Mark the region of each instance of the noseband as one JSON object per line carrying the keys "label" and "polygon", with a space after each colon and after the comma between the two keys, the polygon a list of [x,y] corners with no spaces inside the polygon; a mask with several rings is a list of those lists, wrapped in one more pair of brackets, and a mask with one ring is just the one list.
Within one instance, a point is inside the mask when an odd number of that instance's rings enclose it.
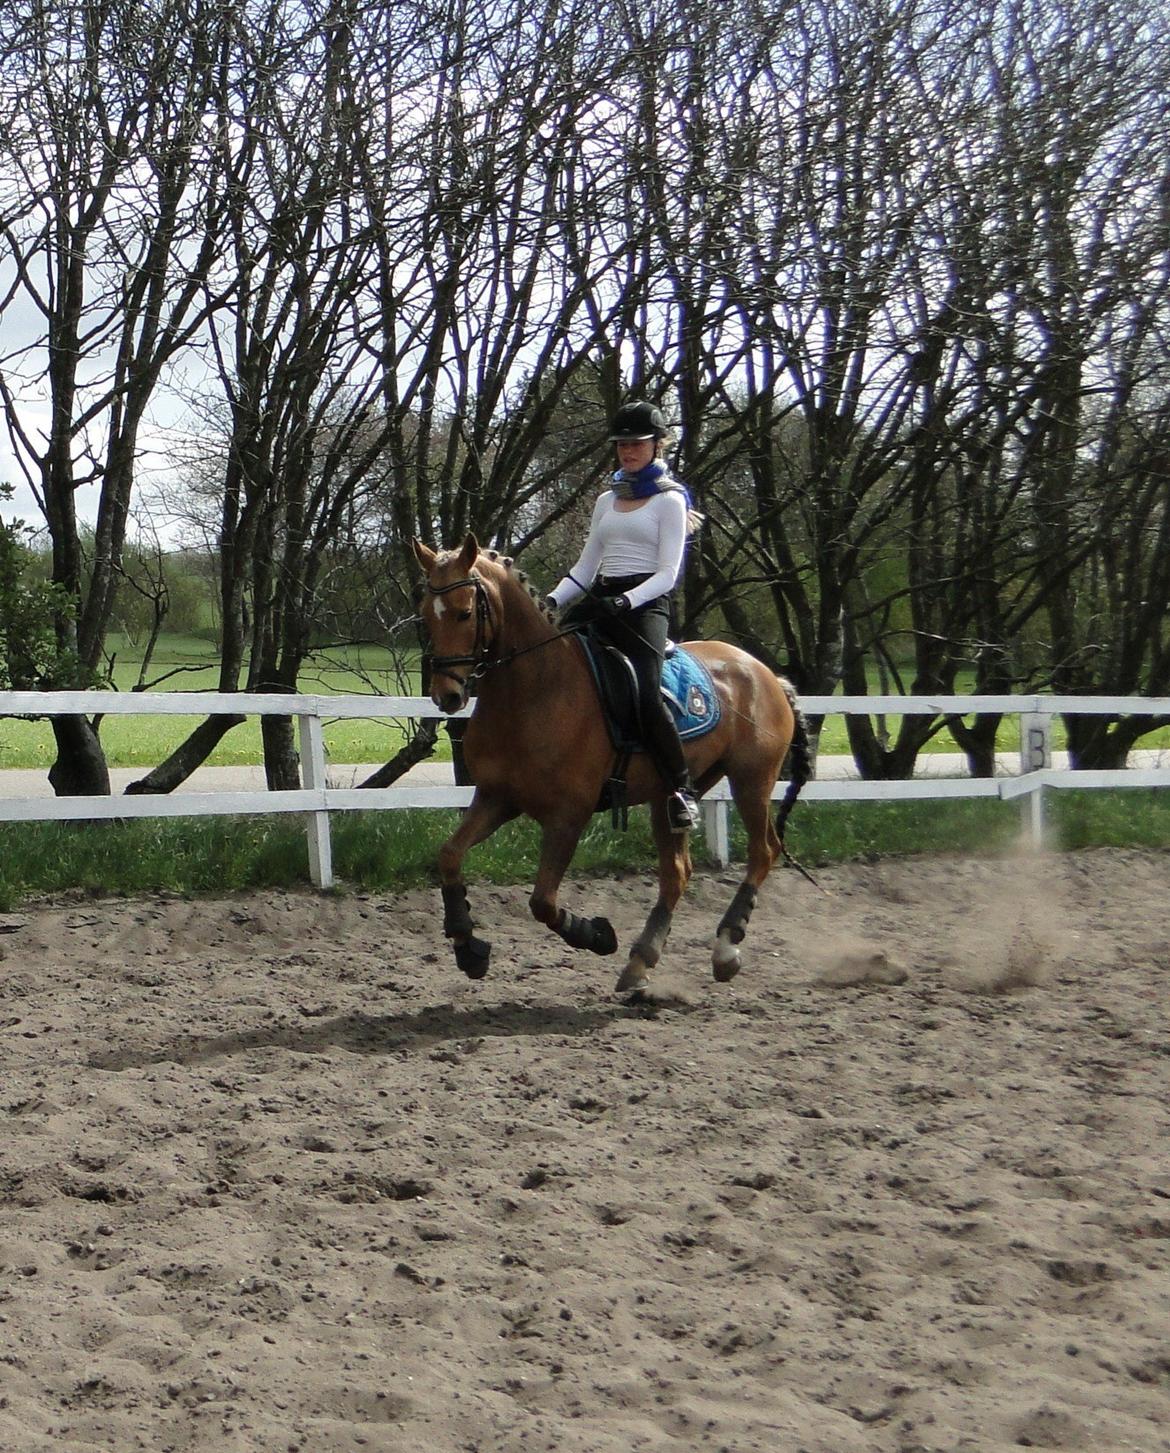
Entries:
{"label": "noseband", "polygon": [[[431,656],[432,669],[449,677],[465,688],[484,674],[488,665],[488,656],[492,643],[488,636],[488,629],[491,623],[491,608],[481,576],[473,574],[465,578],[437,587],[427,582],[425,588],[432,596],[441,596],[468,586],[474,588],[476,627],[473,649],[471,655],[447,656]],[[459,676],[452,668],[469,665],[472,669],[466,677]]]}

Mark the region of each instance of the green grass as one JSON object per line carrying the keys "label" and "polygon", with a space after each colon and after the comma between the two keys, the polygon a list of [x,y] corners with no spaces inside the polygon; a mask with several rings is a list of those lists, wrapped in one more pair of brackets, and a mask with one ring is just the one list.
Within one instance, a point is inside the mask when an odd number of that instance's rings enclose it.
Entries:
{"label": "green grass", "polygon": [[[806,865],[894,856],[941,854],[984,856],[1015,852],[1022,842],[1022,805],[990,799],[955,799],[851,803],[839,802],[797,805],[786,834],[790,851]],[[1051,850],[1062,851],[1094,846],[1127,847],[1158,851],[1170,849],[1170,791],[1135,788],[1103,791],[1058,790],[1044,794],[1046,842]],[[732,855],[744,853],[742,833],[733,818]]]}
{"label": "green grass", "polygon": [[[110,767],[152,767],[165,759],[203,718],[198,715],[165,716],[147,714],[105,716],[99,732]],[[381,648],[367,647],[313,662],[302,675],[299,688],[306,694],[402,695],[419,693],[418,678],[415,672],[409,690],[404,692],[395,670],[395,657]],[[152,661],[148,680],[160,680],[158,691],[215,691],[218,683],[217,657],[213,645],[200,637],[165,636]],[[324,734],[328,758],[335,763],[385,762],[401,748],[407,737],[409,723],[375,718],[327,722]],[[51,728],[46,721],[0,720],[0,769],[49,769],[56,755]],[[251,717],[230,731],[206,762],[211,766],[255,766],[263,761],[259,718]],[[109,645],[115,660],[112,685],[121,692],[130,692],[138,681],[139,657],[115,637]],[[448,738],[441,733],[435,759],[450,758]]]}
{"label": "green grass", "polygon": [[[112,822],[100,824],[0,824],[0,911],[9,911],[30,898],[80,891],[100,895],[169,892],[198,895],[307,885],[308,857],[303,824],[284,815],[271,817]],[[831,803],[799,806],[789,825],[788,842],[792,854],[809,869],[837,862],[919,854],[999,855],[1015,851],[1021,840],[1021,815],[1015,806],[984,799],[949,802]],[[333,820],[333,867],[345,889],[398,890],[434,882],[435,853],[458,819],[454,810],[337,814]],[[1052,847],[1122,846],[1154,851],[1170,850],[1170,794],[1148,788],[1113,792],[1062,792],[1049,794],[1045,803]],[[654,859],[646,812],[635,810],[628,833],[614,832],[606,815],[597,816],[582,839],[573,866],[574,873],[602,875],[651,870]],[[472,851],[465,865],[469,881],[504,883],[532,881],[538,856],[537,831],[531,824],[515,822]],[[743,832],[733,818],[732,859],[742,860]],[[696,859],[703,863],[702,844],[696,843]]]}
{"label": "green grass", "polygon": [[[78,891],[98,895],[173,892],[195,895],[302,886],[309,882],[305,829],[295,817],[264,817],[80,823],[0,823],[0,911],[7,911],[28,898]],[[406,888],[432,882],[437,849],[457,824],[456,810],[336,814],[332,821],[334,874],[350,888]],[[574,864],[579,872],[605,872],[642,867],[654,862],[647,815],[635,813],[628,834],[612,835],[607,818],[597,817],[581,839]],[[538,835],[532,823],[512,823],[474,850],[466,863],[469,875],[482,882],[509,883],[533,876],[538,856]]]}

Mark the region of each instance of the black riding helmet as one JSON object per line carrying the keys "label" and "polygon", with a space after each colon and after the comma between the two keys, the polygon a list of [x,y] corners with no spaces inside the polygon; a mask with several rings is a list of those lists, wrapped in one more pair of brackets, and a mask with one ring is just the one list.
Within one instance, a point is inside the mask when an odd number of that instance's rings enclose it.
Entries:
{"label": "black riding helmet", "polygon": [[636,400],[622,405],[614,415],[609,440],[613,442],[626,442],[650,439],[661,440],[667,436],[666,421],[660,409],[646,401]]}

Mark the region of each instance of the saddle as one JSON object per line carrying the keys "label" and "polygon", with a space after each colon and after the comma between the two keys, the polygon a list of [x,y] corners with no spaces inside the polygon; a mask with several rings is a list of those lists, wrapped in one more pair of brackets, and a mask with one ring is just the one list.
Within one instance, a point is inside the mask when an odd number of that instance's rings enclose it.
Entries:
{"label": "saddle", "polygon": [[[614,766],[595,810],[610,810],[614,827],[628,827],[628,798],[626,778],[631,755],[645,749],[640,717],[636,676],[629,658],[606,640],[588,628],[577,635],[597,690],[606,727],[615,752]],[[709,672],[697,658],[672,642],[668,642],[661,684],[661,694],[674,715],[680,738],[685,741],[704,735],[719,722],[722,707]]]}

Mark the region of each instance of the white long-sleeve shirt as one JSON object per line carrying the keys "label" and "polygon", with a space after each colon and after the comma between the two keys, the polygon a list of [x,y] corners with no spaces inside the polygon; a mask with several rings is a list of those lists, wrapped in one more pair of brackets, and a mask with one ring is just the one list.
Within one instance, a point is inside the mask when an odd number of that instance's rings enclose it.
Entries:
{"label": "white long-sleeve shirt", "polygon": [[637,509],[620,511],[615,508],[616,497],[612,489],[601,494],[596,502],[585,544],[576,563],[549,595],[558,609],[579,598],[598,576],[617,577],[646,574],[650,577],[625,593],[634,609],[673,589],[681,572],[687,532],[687,505],[684,493],[675,487],[649,496]]}

